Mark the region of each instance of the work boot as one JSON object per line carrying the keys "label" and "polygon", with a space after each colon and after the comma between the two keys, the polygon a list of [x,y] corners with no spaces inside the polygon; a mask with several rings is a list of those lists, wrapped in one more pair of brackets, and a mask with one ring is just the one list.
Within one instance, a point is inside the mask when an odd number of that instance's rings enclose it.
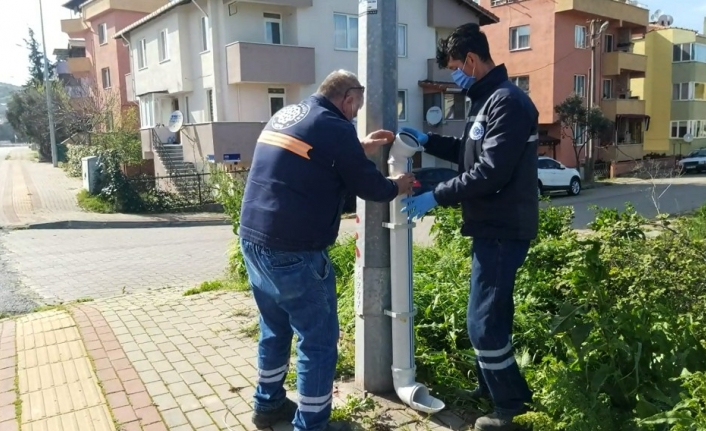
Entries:
{"label": "work boot", "polygon": [[518,429],[518,425],[513,423],[513,416],[502,415],[496,412],[491,413],[491,414],[483,416],[477,419],[474,425],[474,430],[479,431],[509,431]]}
{"label": "work boot", "polygon": [[286,398],[283,404],[279,408],[265,412],[254,411],[252,417],[252,421],[256,428],[259,429],[269,428],[280,422],[292,422],[298,407],[296,403],[288,398]]}

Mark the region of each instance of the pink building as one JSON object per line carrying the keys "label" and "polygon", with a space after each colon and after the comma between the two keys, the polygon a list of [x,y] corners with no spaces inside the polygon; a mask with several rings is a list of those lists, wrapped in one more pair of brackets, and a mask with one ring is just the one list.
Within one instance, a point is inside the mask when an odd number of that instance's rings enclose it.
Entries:
{"label": "pink building", "polygon": [[75,78],[85,78],[80,81],[91,89],[103,101],[109,101],[122,108],[135,105],[127,99],[130,83],[126,83],[125,77],[130,71],[129,51],[125,42],[112,38],[116,32],[168,3],[168,0],[71,0],[62,5],[73,12],[75,17],[61,21],[61,29],[73,40],[85,40],[85,57],[71,57],[67,59],[68,70]]}
{"label": "pink building", "polygon": [[[607,118],[614,123],[611,136],[602,138],[602,145],[609,144],[607,148],[596,149],[597,160],[606,161],[641,158],[647,119],[644,102],[631,87],[631,79],[645,77],[647,56],[633,52],[634,41],[642,37],[647,30],[649,10],[639,3],[614,0],[479,0],[480,4],[499,17],[499,22],[483,28],[490,42],[491,54],[496,63],[504,63],[512,80],[529,94],[540,112],[540,153],[557,159],[569,166],[576,166],[576,155],[573,141],[582,144],[584,134],[579,132],[575,139],[566,136],[567,131],[562,129],[553,108],[575,93],[589,100],[591,81],[591,39],[594,40],[596,63],[594,94],[593,100]],[[596,34],[590,35],[590,21],[595,21]],[[585,151],[579,151],[579,159],[585,158]]]}

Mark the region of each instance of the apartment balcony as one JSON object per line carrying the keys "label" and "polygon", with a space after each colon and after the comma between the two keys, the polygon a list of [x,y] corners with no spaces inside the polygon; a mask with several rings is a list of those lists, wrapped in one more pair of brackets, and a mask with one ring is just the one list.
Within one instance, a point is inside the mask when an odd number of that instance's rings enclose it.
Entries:
{"label": "apartment balcony", "polygon": [[235,42],[226,46],[228,84],[255,83],[266,83],[308,85],[315,83],[315,52],[314,48],[287,45],[282,45],[242,42]]}
{"label": "apartment balcony", "polygon": [[[647,67],[647,58],[645,55],[641,55],[628,52],[616,51],[615,52],[605,53],[603,55],[603,75],[608,76],[615,76],[620,75],[623,71],[641,74],[645,74]],[[639,76],[631,76],[635,78]]]}
{"label": "apartment balcony", "polygon": [[646,104],[644,100],[634,99],[605,99],[600,102],[601,108],[605,117],[614,122],[617,115],[645,115],[646,109]]}
{"label": "apartment balcony", "polygon": [[67,19],[61,20],[61,31],[69,35],[77,35],[84,32],[88,27],[85,23],[82,18],[75,18],[71,19]]}
{"label": "apartment balcony", "polygon": [[153,12],[163,6],[170,2],[168,0],[94,0],[86,3],[82,8],[83,20],[90,20],[110,10],[119,10],[142,13],[148,14]]}
{"label": "apartment balcony", "polygon": [[[427,26],[434,28],[455,28],[467,23],[473,23],[482,25],[489,24],[493,21],[486,17],[481,18],[480,15],[469,8],[461,4],[464,1],[434,0],[427,0]],[[480,22],[482,18],[484,22]]]}
{"label": "apartment balcony", "polygon": [[425,133],[430,132],[441,135],[448,136],[463,136],[465,130],[466,122],[465,120],[445,120],[437,126],[432,126],[425,122],[424,123],[423,130]]}
{"label": "apartment balcony", "polygon": [[184,148],[184,161],[198,165],[208,159],[218,163],[223,163],[226,155],[232,158],[236,154],[241,158],[237,165],[248,167],[251,163],[258,137],[266,124],[265,122],[212,122],[186,125],[181,136],[181,141]]}
{"label": "apartment balcony", "polygon": [[646,27],[649,22],[649,11],[648,7],[632,0],[555,0],[555,13],[576,12],[597,17],[618,21],[621,26]]}
{"label": "apartment balcony", "polygon": [[71,57],[66,60],[69,72],[72,74],[78,74],[90,72],[92,71],[92,63],[90,59],[86,57]]}
{"label": "apartment balcony", "polygon": [[280,6],[285,6],[298,8],[311,7],[313,6],[313,0],[241,0],[240,3],[252,3],[269,5]]}
{"label": "apartment balcony", "polygon": [[451,69],[441,69],[437,66],[436,59],[427,59],[427,80],[435,82],[445,82],[452,83],[454,82],[451,76]]}

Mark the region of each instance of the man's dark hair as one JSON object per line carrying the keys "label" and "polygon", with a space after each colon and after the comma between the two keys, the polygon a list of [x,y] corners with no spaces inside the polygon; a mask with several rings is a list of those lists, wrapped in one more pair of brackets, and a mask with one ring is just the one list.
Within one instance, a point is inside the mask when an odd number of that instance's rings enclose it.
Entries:
{"label": "man's dark hair", "polygon": [[446,38],[440,39],[437,44],[436,61],[439,68],[447,68],[448,64],[450,60],[464,60],[469,52],[475,54],[484,62],[492,61],[488,41],[486,36],[480,29],[480,25],[473,23],[468,23],[457,28]]}

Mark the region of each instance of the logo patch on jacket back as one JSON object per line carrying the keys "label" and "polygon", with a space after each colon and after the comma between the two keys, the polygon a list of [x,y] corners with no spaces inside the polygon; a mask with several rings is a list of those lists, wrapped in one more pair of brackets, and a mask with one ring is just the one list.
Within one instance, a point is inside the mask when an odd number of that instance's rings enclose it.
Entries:
{"label": "logo patch on jacket back", "polygon": [[290,105],[283,108],[274,115],[271,120],[271,127],[276,130],[282,130],[294,126],[303,120],[310,113],[310,107],[303,103]]}
{"label": "logo patch on jacket back", "polygon": [[479,140],[483,138],[485,130],[484,129],[483,125],[479,122],[474,122],[470,130],[470,138],[473,140]]}

